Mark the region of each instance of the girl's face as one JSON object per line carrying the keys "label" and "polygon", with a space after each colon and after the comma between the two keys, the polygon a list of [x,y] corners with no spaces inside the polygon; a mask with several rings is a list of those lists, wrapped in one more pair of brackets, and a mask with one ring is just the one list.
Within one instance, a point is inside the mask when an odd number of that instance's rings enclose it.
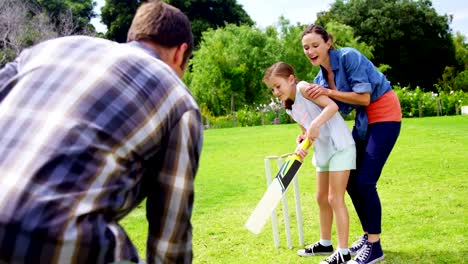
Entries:
{"label": "girl's face", "polygon": [[271,89],[274,96],[278,98],[283,102],[287,100],[288,99],[290,99],[294,101],[295,97],[296,89],[296,83],[295,78],[292,74],[287,78],[273,75],[266,80],[265,79],[265,84]]}
{"label": "girl's face", "polygon": [[302,38],[302,42],[304,53],[310,61],[314,66],[321,66],[319,65],[326,66],[329,62],[329,56],[328,51],[331,46],[331,42],[330,38],[326,43],[323,38],[320,34],[314,33],[308,33]]}

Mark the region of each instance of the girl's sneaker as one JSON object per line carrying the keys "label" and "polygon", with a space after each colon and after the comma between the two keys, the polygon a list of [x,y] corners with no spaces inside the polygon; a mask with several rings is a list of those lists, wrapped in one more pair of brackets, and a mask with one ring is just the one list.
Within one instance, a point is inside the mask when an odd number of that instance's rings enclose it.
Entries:
{"label": "girl's sneaker", "polygon": [[376,263],[381,260],[384,259],[384,255],[381,247],[380,240],[372,243],[370,242],[366,242],[364,246],[362,248],[358,253],[354,259],[347,263],[358,264],[371,264]]}
{"label": "girl's sneaker", "polygon": [[351,261],[351,256],[349,253],[345,255],[343,255],[338,249],[337,251],[324,260],[319,263],[322,264],[338,264],[347,263],[350,259]]}
{"label": "girl's sneaker", "polygon": [[305,257],[319,255],[328,255],[334,252],[333,247],[332,245],[328,246],[324,246],[318,242],[314,243],[316,244],[312,244],[307,246],[303,249],[298,250],[297,253],[300,256]]}
{"label": "girl's sneaker", "polygon": [[359,250],[361,250],[364,245],[365,245],[368,240],[368,236],[367,234],[363,234],[365,235],[359,237],[358,240],[353,243],[349,249],[350,253],[353,255],[354,255],[358,254]]}

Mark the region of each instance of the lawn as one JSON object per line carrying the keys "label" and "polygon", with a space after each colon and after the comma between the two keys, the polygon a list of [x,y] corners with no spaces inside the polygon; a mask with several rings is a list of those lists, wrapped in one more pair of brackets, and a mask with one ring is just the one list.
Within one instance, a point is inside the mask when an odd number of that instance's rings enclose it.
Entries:
{"label": "lawn", "polygon": [[[383,171],[378,187],[383,209],[383,231],[381,239],[385,255],[384,263],[468,263],[468,213],[467,209],[468,179],[468,116],[439,117],[404,119],[399,139]],[[296,124],[206,130],[200,166],[196,181],[195,202],[192,221],[193,231],[194,263],[318,263],[323,257],[300,258],[295,253],[300,248],[295,218],[293,188],[287,191],[291,222],[293,249],[287,247],[280,205],[277,210],[280,222],[280,248],[274,246],[270,220],[259,235],[250,234],[243,225],[266,189],[264,162],[264,156],[287,153],[294,150],[296,137],[300,130]],[[305,244],[312,243],[319,239],[318,210],[314,197],[315,189],[314,169],[310,161],[311,154],[298,173],[304,228]],[[144,204],[124,219],[122,223],[143,257],[145,255],[146,228]],[[350,244],[361,232],[357,217],[348,196],[347,203],[350,214]],[[333,241],[336,246],[336,237],[333,233]]]}

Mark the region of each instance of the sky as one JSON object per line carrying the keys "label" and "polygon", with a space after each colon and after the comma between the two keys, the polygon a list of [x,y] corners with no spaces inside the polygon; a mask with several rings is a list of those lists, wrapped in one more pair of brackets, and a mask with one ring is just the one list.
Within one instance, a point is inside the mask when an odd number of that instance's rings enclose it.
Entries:
{"label": "sky", "polygon": [[[316,19],[316,13],[323,11],[327,11],[335,0],[237,0],[238,3],[242,5],[244,9],[256,23],[258,27],[264,28],[277,22],[281,14],[293,24],[297,22],[304,24],[308,24],[313,23]],[[449,14],[454,16],[450,27],[454,33],[459,32],[468,38],[468,1],[458,0],[432,0],[433,6],[439,15]],[[91,20],[98,32],[105,32],[106,27],[99,23],[100,18],[95,18]],[[97,4],[96,11],[98,14],[105,1],[103,0],[96,0]]]}

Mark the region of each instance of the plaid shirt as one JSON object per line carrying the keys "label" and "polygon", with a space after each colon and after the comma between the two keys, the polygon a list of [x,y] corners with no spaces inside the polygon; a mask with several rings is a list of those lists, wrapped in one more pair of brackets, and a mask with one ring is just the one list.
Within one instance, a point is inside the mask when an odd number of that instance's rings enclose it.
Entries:
{"label": "plaid shirt", "polygon": [[97,38],[81,37],[66,37],[45,42],[22,52],[15,62],[9,64],[0,71],[0,263],[107,263],[120,260],[139,261],[137,251],[118,222],[145,198],[148,222],[147,263],[192,262],[191,216],[194,196],[194,178],[198,167],[203,133],[200,112],[191,94],[173,71],[158,59],[156,55],[139,43],[120,44]]}

